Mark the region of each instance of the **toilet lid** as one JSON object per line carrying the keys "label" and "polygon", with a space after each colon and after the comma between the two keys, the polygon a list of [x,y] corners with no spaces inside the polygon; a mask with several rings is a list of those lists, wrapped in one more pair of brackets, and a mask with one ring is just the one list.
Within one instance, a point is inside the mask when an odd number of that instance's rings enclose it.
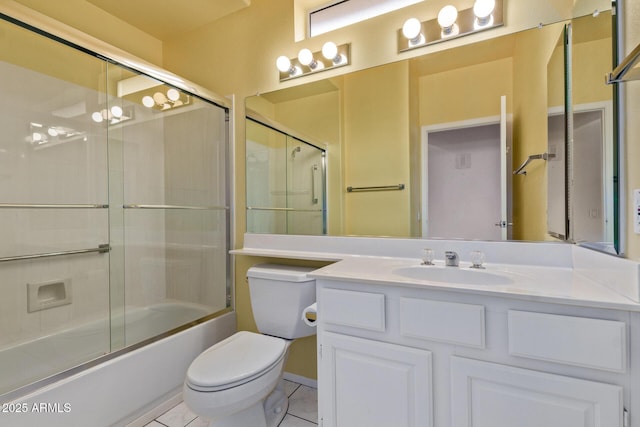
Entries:
{"label": "toilet lid", "polygon": [[198,389],[225,389],[245,383],[261,375],[282,359],[286,350],[286,341],[280,338],[273,337],[245,331],[241,331],[214,345],[197,357],[190,366],[187,373],[187,382]]}

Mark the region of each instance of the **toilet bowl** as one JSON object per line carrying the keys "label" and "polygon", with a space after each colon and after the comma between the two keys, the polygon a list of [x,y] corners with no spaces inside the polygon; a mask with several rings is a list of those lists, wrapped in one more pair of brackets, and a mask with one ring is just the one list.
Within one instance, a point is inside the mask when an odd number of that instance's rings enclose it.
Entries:
{"label": "toilet bowl", "polygon": [[248,274],[252,307],[258,328],[264,334],[245,331],[240,331],[207,349],[193,361],[188,370],[183,389],[183,398],[188,407],[197,415],[210,421],[210,427],[276,427],[287,412],[288,402],[282,383],[282,374],[288,351],[293,339],[314,334],[315,329],[304,324],[301,319],[304,308],[315,302],[315,281],[305,275],[313,269],[266,264],[250,268]]}
{"label": "toilet bowl", "polygon": [[212,421],[211,426],[248,426],[265,427],[269,426],[267,418],[275,418],[286,413],[287,407],[286,399],[269,398],[270,408],[265,408],[264,401],[277,387],[291,341],[250,332],[241,331],[211,347],[194,360],[188,371],[183,391],[183,398],[192,411],[202,417]]}

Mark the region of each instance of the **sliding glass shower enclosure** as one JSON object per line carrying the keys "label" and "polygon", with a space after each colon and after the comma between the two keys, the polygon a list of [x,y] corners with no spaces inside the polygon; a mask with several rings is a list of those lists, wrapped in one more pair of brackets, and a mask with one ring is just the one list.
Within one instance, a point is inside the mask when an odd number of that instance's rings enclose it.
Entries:
{"label": "sliding glass shower enclosure", "polygon": [[68,370],[135,347],[225,311],[230,307],[228,151],[228,107],[223,103],[188,92],[167,72],[167,83],[134,69],[43,33],[6,17],[0,21],[0,190],[0,338],[0,396],[35,387]]}
{"label": "sliding glass shower enclosure", "polygon": [[246,183],[247,205],[247,232],[254,233],[291,234],[321,235],[327,234],[326,207],[326,154],[325,150],[269,124],[247,117],[246,134]]}

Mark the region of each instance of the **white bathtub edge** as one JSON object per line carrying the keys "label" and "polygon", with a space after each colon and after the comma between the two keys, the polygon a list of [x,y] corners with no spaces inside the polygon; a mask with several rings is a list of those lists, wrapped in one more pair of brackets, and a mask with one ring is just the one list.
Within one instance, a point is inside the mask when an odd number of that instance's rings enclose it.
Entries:
{"label": "white bathtub edge", "polygon": [[67,427],[71,425],[122,426],[139,418],[168,399],[181,388],[188,366],[203,350],[236,332],[236,312],[231,312],[111,360],[36,391],[12,402],[14,408],[27,409],[23,412],[1,413],[0,424],[15,427],[30,427],[36,425],[46,425],[52,427]]}

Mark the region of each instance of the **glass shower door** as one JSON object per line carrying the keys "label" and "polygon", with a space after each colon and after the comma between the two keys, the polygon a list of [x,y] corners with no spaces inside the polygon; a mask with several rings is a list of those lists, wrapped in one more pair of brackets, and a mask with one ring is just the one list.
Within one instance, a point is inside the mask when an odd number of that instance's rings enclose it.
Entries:
{"label": "glass shower door", "polygon": [[287,166],[287,139],[286,135],[260,123],[247,120],[246,151],[246,177],[247,231],[257,233],[287,234],[287,178],[286,174]]}
{"label": "glass shower door", "polygon": [[158,81],[132,72],[115,65],[109,65],[110,93],[118,94],[113,100],[131,119],[110,125],[109,143],[120,150],[121,157],[113,156],[112,169],[122,172],[119,184],[113,188],[111,194],[121,208],[113,211],[116,222],[112,226],[114,240],[119,238],[119,244],[114,248],[112,272],[123,272],[122,288],[112,290],[113,299],[122,303],[113,306],[112,319],[115,346],[127,346],[140,342],[229,307],[228,257],[227,250],[226,149],[227,145],[226,110],[201,100]]}
{"label": "glass shower door", "polygon": [[99,109],[104,97],[103,86],[106,64],[102,61],[5,21],[0,21],[0,120],[2,131],[0,143],[0,286],[2,293],[0,300],[0,395],[110,352],[109,331],[109,259],[107,137],[105,129],[91,120],[91,114]]}
{"label": "glass shower door", "polygon": [[246,155],[247,231],[253,233],[321,235],[326,233],[326,208],[325,151],[276,129],[247,118]]}
{"label": "glass shower door", "polygon": [[120,354],[116,351],[142,342],[147,343],[230,310],[228,150],[228,109],[113,63],[18,24],[0,19],[0,122],[3,132],[0,142],[0,362],[0,395],[8,400],[58,380],[92,364]]}
{"label": "glass shower door", "polygon": [[316,147],[305,143],[291,136],[287,136],[287,145],[289,153],[287,172],[287,205],[290,209],[287,213],[287,234],[316,235],[326,234],[325,202],[324,171],[324,152]]}

